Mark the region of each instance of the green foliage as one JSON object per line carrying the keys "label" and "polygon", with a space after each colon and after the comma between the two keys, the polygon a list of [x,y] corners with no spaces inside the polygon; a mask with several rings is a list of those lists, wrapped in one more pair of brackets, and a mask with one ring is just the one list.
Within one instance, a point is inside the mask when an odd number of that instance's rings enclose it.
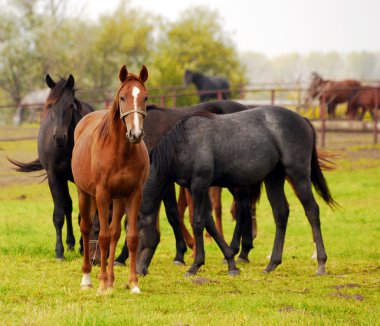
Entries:
{"label": "green foliage", "polygon": [[[157,46],[156,50],[153,54],[153,77],[155,86],[166,85],[174,85],[179,86],[183,84],[183,77],[186,69],[198,71],[210,76],[224,76],[233,84],[245,82],[244,68],[238,59],[236,50],[231,40],[223,29],[220,18],[217,12],[200,6],[191,8],[183,12],[176,22],[166,23],[161,26],[162,30],[161,35],[157,42]],[[179,105],[188,103],[190,99],[178,99],[181,101]]]}

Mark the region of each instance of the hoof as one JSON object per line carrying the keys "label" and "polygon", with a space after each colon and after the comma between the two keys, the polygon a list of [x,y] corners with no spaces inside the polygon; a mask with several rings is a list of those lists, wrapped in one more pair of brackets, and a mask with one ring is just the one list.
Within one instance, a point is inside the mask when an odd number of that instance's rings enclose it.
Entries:
{"label": "hoof", "polygon": [[189,277],[194,276],[197,274],[192,272],[187,271],[184,275],[185,277]]}
{"label": "hoof", "polygon": [[141,292],[141,291],[138,286],[133,286],[131,290],[131,294],[140,294]]}
{"label": "hoof", "polygon": [[181,266],[185,266],[185,263],[183,261],[175,260],[173,262],[174,265]]}
{"label": "hoof", "polygon": [[109,293],[107,288],[98,288],[97,293],[97,295],[105,295]]}
{"label": "hoof", "polygon": [[240,274],[240,270],[238,269],[234,270],[228,271],[228,275],[231,276],[236,276]]}
{"label": "hoof", "polygon": [[93,285],[91,284],[84,284],[86,285],[81,285],[81,290],[87,290],[93,288]]}
{"label": "hoof", "polygon": [[237,260],[238,263],[249,263],[250,261],[248,259],[240,257],[238,257]]}
{"label": "hoof", "polygon": [[318,267],[316,274],[319,276],[325,275],[326,273],[325,265],[322,265]]}
{"label": "hoof", "polygon": [[73,246],[68,246],[67,250],[70,251],[74,251],[75,249],[75,247]]}
{"label": "hoof", "polygon": [[114,266],[126,266],[126,263],[125,262],[121,262],[116,260],[114,262]]}
{"label": "hoof", "polygon": [[56,260],[57,262],[61,262],[65,261],[65,257],[63,256],[61,257],[57,257]]}

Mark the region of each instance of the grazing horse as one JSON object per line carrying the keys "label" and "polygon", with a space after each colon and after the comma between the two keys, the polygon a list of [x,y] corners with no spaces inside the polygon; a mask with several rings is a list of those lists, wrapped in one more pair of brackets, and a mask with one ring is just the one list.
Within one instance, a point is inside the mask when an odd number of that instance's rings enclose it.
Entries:
{"label": "grazing horse", "polygon": [[[143,187],[149,172],[149,158],[147,148],[142,140],[143,136],[143,120],[146,115],[147,90],[145,84],[149,73],[144,65],[141,70],[139,76],[128,72],[124,65],[119,72],[119,77],[121,84],[117,90],[112,106],[107,110],[96,111],[86,116],[78,125],[75,131],[75,142],[72,159],[72,167],[74,179],[78,190],[78,197],[79,209],[81,216],[80,227],[83,239],[83,260],[82,269],[83,275],[81,285],[83,289],[92,287],[90,274],[91,268],[89,253],[89,239],[92,223],[92,217],[97,207],[100,222],[99,243],[101,255],[101,269],[99,279],[99,293],[103,293],[108,289],[112,289],[114,281],[114,259],[116,246],[121,232],[121,219],[127,209],[128,215],[128,229],[126,237],[130,254],[130,271],[129,280],[132,293],[140,293],[136,271],[136,253],[138,242],[137,219],[141,201]],[[108,225],[109,208],[111,201],[113,206],[112,223]],[[108,274],[107,271],[107,253],[109,249],[109,255]]]}
{"label": "grazing horse", "polygon": [[[193,82],[199,92],[200,102],[204,102],[215,99],[228,99],[231,97],[230,90],[230,86],[228,82],[225,78],[221,77],[209,77],[204,75],[199,72],[189,70],[185,70],[184,81],[186,87]],[[222,93],[221,94],[221,98],[218,98],[218,92]],[[209,91],[211,92],[204,92]]]}
{"label": "grazing horse", "polygon": [[[144,124],[146,128],[144,141],[149,151],[157,145],[160,140],[178,121],[187,116],[200,112],[209,112],[217,114],[228,114],[248,109],[245,106],[234,101],[212,101],[182,108],[170,108],[160,107],[153,105],[148,105],[147,110],[148,114],[145,120]],[[164,204],[168,221],[173,229],[176,241],[176,254],[174,260],[175,264],[184,264],[184,254],[186,250],[186,242],[191,248],[193,241],[192,237],[185,225],[183,219],[183,215],[179,216],[177,206],[174,183],[170,183],[163,197]],[[128,250],[125,244],[122,251],[116,259],[116,264],[124,264],[128,256]]]}
{"label": "grazing horse", "polygon": [[337,105],[343,103],[348,102],[356,92],[360,89],[361,85],[360,81],[352,80],[344,80],[340,81],[324,80],[318,73],[312,72],[312,80],[307,92],[305,103],[305,107],[309,107],[312,101],[317,97],[320,102],[320,106],[322,102],[326,103],[327,107],[328,116],[334,118],[336,113],[336,109]]}
{"label": "grazing horse", "polygon": [[348,108],[347,115],[349,119],[354,119],[358,116],[358,112],[361,107],[362,111],[359,117],[361,121],[364,117],[367,110],[371,113],[372,118],[374,118],[375,109],[380,107],[380,88],[376,87],[364,86],[353,96],[349,103]]}
{"label": "grazing horse", "polygon": [[61,260],[64,259],[64,247],[62,241],[62,230],[66,216],[67,231],[66,242],[70,251],[75,247],[75,241],[72,224],[72,201],[69,192],[68,181],[74,182],[71,167],[71,157],[74,144],[74,130],[83,116],[93,111],[90,105],[80,101],[75,96],[75,91],[74,86],[75,82],[74,78],[71,74],[67,80],[62,78],[57,83],[48,75],[46,75],[46,82],[50,89],[50,92],[44,106],[44,117],[39,130],[38,141],[38,158],[32,162],[24,163],[10,160],[13,164],[17,166],[17,171],[24,172],[30,172],[42,170],[46,171],[49,186],[54,204],[53,221],[56,231],[56,240],[55,251],[57,259]]}
{"label": "grazing horse", "polygon": [[29,119],[32,122],[36,120],[36,113],[43,110],[44,104],[46,101],[50,91],[50,88],[43,88],[45,89],[35,90],[28,93],[22,98],[17,108],[16,113],[13,118],[14,125],[19,126],[24,122],[27,110],[30,114]]}
{"label": "grazing horse", "polygon": [[150,175],[144,189],[143,199],[140,212],[140,237],[138,269],[145,274],[159,240],[159,234],[155,227],[155,220],[161,198],[167,185],[174,181],[181,185],[190,189],[194,205],[194,229],[196,244],[196,256],[193,264],[186,273],[193,276],[204,263],[205,257],[202,232],[205,227],[221,249],[227,261],[230,275],[238,273],[234,260],[235,250],[229,247],[217,231],[210,213],[210,204],[208,190],[210,186],[216,186],[232,188],[243,187],[254,190],[264,181],[268,198],[272,208],[276,226],[276,235],[272,254],[266,272],[272,271],[281,263],[286,229],[289,213],[289,207],[284,190],[285,178],[289,181],[303,206],[311,227],[317,250],[318,274],[324,274],[327,257],[324,247],[320,225],[319,207],[313,196],[312,185],[327,204],[331,206],[335,204],[323,175],[316,148],[316,134],[310,122],[291,110],[274,106],[267,106],[228,115],[199,115],[184,119],[177,123],[152,151]]}

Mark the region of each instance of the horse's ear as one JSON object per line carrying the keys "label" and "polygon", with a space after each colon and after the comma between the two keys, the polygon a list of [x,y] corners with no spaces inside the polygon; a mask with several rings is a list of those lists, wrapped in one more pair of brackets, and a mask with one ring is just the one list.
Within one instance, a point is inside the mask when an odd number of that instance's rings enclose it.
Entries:
{"label": "horse's ear", "polygon": [[45,78],[47,85],[50,89],[54,88],[54,87],[56,84],[52,78],[51,78],[49,74],[47,74]]}
{"label": "horse's ear", "polygon": [[148,78],[148,71],[145,65],[143,65],[140,72],[140,78],[145,84],[145,82]]}
{"label": "horse's ear", "polygon": [[72,77],[71,73],[66,83],[67,88],[72,89],[74,88],[75,81],[73,75]]}
{"label": "horse's ear", "polygon": [[124,64],[120,70],[119,74],[119,78],[122,83],[126,81],[125,80],[127,79],[128,72],[127,69],[125,65]]}

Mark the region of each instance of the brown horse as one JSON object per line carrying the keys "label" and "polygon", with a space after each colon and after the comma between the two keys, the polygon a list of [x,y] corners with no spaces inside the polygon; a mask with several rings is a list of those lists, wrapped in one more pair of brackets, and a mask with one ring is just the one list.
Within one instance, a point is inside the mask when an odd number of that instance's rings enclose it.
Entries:
{"label": "brown horse", "polygon": [[[127,243],[130,251],[130,273],[129,280],[132,293],[140,293],[136,270],[136,254],[138,242],[137,218],[141,202],[143,187],[149,173],[149,161],[148,152],[142,139],[143,135],[143,120],[146,115],[147,90],[144,84],[148,77],[148,71],[144,65],[141,70],[139,76],[130,74],[124,65],[118,74],[121,84],[118,89],[112,105],[109,109],[95,112],[86,116],[78,125],[75,131],[75,143],[72,159],[72,167],[75,183],[78,189],[78,199],[81,218],[80,227],[83,239],[84,254],[82,268],[83,276],[81,286],[84,290],[92,286],[90,275],[91,267],[89,256],[89,238],[92,222],[91,218],[97,207],[100,221],[99,244],[101,255],[101,269],[99,279],[99,292],[104,293],[108,288],[112,289],[114,281],[114,262],[115,250],[121,231],[121,219],[127,209],[128,219]],[[109,206],[112,200],[113,207],[112,223],[108,225]],[[106,269],[108,249],[109,255],[108,274]]]}
{"label": "brown horse", "polygon": [[312,72],[312,80],[307,92],[305,103],[305,107],[309,107],[312,101],[317,98],[320,102],[320,105],[323,101],[327,106],[328,117],[335,117],[337,105],[343,103],[348,102],[358,90],[361,86],[361,82],[354,80],[344,80],[340,81],[324,80],[318,73]]}
{"label": "brown horse", "polygon": [[371,113],[372,118],[374,118],[374,112],[376,108],[379,108],[380,100],[380,87],[375,87],[365,86],[360,89],[352,98],[349,103],[348,108],[347,115],[349,119],[354,119],[358,116],[358,112],[361,107],[362,110],[359,119],[362,120],[367,110]]}

